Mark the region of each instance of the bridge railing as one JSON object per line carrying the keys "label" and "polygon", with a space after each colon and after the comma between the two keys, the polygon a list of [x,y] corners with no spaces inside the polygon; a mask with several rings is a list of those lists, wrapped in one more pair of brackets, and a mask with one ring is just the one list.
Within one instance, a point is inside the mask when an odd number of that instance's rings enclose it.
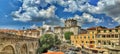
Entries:
{"label": "bridge railing", "polygon": [[33,40],[31,41],[35,40],[38,40],[38,38],[29,37],[27,36],[23,36],[12,34],[0,32],[0,38],[8,38],[19,39],[24,40],[22,39],[27,40]]}

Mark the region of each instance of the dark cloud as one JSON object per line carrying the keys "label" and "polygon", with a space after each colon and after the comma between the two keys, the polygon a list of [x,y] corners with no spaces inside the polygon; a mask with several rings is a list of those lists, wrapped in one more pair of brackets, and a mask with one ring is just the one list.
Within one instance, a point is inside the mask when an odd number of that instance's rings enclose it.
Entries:
{"label": "dark cloud", "polygon": [[117,2],[113,5],[111,5],[104,7],[103,11],[105,11],[109,16],[116,17],[120,16],[120,2]]}

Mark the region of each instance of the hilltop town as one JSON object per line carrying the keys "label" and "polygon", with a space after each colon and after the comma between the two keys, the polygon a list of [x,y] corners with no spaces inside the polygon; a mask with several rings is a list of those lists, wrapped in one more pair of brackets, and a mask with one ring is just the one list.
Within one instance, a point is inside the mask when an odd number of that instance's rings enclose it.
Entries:
{"label": "hilltop town", "polygon": [[[44,28],[46,27],[43,27],[48,25],[43,25],[42,27],[38,27],[33,29],[15,30],[5,29],[1,29],[0,31],[1,35],[3,33],[8,34],[15,35],[21,37],[27,37],[25,38],[29,37],[30,40],[30,38],[32,39],[36,39],[36,40],[38,39],[45,34],[50,34],[57,35],[59,40],[61,41],[61,44],[65,44],[66,47],[68,45],[66,44],[79,48],[80,51],[77,52],[88,54],[99,53],[104,54],[102,53],[109,54],[120,53],[120,28],[119,26],[117,26],[114,28],[107,28],[102,26],[98,26],[85,29],[83,29],[79,26],[77,24],[77,20],[73,19],[69,19],[65,21],[65,25],[64,27],[58,26],[54,27],[54,30],[51,29],[51,27]],[[74,34],[70,35],[70,39],[66,39],[64,34],[67,32],[71,32]],[[0,36],[1,38],[1,42],[3,38],[2,37],[2,36]],[[68,49],[67,49],[68,51],[70,50]],[[10,37],[9,35],[7,36]],[[69,46],[68,48],[70,48]],[[68,43],[69,42],[71,43]]]}

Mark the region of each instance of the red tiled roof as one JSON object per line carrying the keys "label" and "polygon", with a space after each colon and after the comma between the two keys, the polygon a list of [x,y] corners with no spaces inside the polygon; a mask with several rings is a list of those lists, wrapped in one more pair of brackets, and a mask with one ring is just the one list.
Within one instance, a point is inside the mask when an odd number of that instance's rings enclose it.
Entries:
{"label": "red tiled roof", "polygon": [[92,28],[87,28],[87,30],[96,30],[96,27],[90,27]]}
{"label": "red tiled roof", "polygon": [[43,53],[46,54],[65,54],[62,52],[46,52],[48,53]]}

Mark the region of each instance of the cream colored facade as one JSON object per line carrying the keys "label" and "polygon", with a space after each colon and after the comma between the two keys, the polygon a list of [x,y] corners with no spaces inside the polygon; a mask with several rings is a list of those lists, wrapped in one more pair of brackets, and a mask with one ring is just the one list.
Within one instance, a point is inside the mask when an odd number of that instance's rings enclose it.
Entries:
{"label": "cream colored facade", "polygon": [[114,46],[118,45],[119,40],[120,30],[119,28],[114,28],[112,29],[99,29],[97,30],[98,32],[96,36],[96,42],[97,44],[96,44],[98,47],[98,44],[102,47],[116,47]]}
{"label": "cream colored facade", "polygon": [[96,30],[87,30],[87,32],[86,33],[82,33],[78,35],[72,35],[71,38],[71,43],[76,46],[79,47],[86,46],[84,47],[94,48],[95,46],[95,38]]}
{"label": "cream colored facade", "polygon": [[98,27],[88,28],[86,33],[82,34],[84,33],[82,33],[78,35],[72,35],[71,38],[71,43],[76,46],[81,46],[79,47],[84,46],[91,48],[99,48],[112,47],[116,47],[114,46],[118,45],[119,40],[120,30],[119,28],[107,29],[109,28],[101,27],[100,26]]}
{"label": "cream colored facade", "polygon": [[54,33],[57,34],[59,39],[63,41],[65,41],[64,34],[64,33],[70,31],[68,32],[73,32],[75,34],[73,35],[78,35],[80,31],[81,27],[77,25],[77,21],[73,19],[68,19],[70,20],[66,20],[65,23],[65,27],[61,27],[57,26],[59,27],[54,27]]}
{"label": "cream colored facade", "polygon": [[41,34],[39,33],[41,32],[35,29],[29,29],[27,30],[19,30],[16,34],[16,35],[23,36],[31,37],[35,38],[39,38]]}

